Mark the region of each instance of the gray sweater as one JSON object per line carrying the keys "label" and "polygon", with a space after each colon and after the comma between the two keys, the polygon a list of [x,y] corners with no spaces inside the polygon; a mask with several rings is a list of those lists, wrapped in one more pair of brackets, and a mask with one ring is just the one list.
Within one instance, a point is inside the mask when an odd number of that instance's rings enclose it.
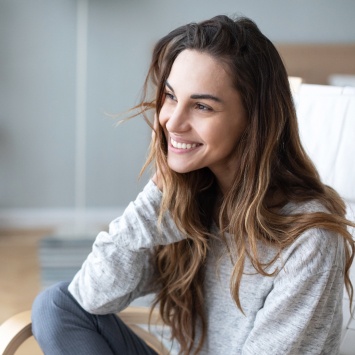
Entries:
{"label": "gray sweater", "polygon": [[[211,248],[207,259],[204,292],[208,332],[201,354],[223,355],[234,354],[274,355],[297,354],[338,354],[341,334],[342,317],[344,246],[341,238],[330,232],[320,229],[311,229],[302,234],[293,244],[283,251],[282,255],[269,270],[280,269],[278,273],[271,277],[261,275],[256,272],[250,262],[246,262],[245,269],[240,288],[240,297],[244,315],[237,307],[230,293],[229,283],[233,265],[223,243],[216,239],[211,242]],[[108,233],[102,231],[96,238],[92,251],[69,286],[69,290],[85,310],[97,314],[104,314],[118,312],[126,307],[138,297],[155,292],[152,287],[156,272],[151,261],[154,246],[170,244],[181,240],[186,237],[178,230],[169,214],[164,215],[160,230],[157,224],[157,218],[162,194],[151,180],[134,202],[130,203],[123,215],[112,222]],[[308,203],[300,205],[289,204],[284,207],[284,213],[312,212],[324,210],[318,203]],[[272,248],[260,245],[258,251],[266,262],[276,254]]]}

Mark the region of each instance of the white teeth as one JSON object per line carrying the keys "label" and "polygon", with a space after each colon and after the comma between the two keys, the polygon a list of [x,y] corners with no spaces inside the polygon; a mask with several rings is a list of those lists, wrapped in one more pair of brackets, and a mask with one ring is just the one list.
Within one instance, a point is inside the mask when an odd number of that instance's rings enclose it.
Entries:
{"label": "white teeth", "polygon": [[189,149],[194,148],[198,145],[194,143],[195,144],[183,143],[178,142],[174,141],[171,137],[171,143],[174,148],[181,149]]}

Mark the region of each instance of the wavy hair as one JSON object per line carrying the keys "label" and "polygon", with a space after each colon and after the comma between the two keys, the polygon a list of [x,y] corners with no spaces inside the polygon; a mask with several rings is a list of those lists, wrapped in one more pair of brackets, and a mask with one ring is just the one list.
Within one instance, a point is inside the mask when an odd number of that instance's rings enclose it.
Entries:
{"label": "wavy hair", "polygon": [[[206,321],[204,313],[204,297],[203,292],[204,266],[211,236],[209,232],[213,218],[213,209],[218,206],[220,237],[227,231],[234,236],[233,246],[229,246],[230,254],[234,261],[234,267],[230,282],[231,295],[242,312],[239,296],[239,289],[246,258],[250,259],[258,273],[269,276],[275,274],[265,271],[280,255],[281,251],[288,246],[306,230],[312,228],[326,228],[342,236],[345,242],[345,258],[344,281],[351,301],[354,295],[348,272],[354,256],[354,242],[346,226],[355,226],[345,218],[345,205],[337,193],[322,183],[314,166],[302,147],[299,136],[296,115],[286,70],[276,48],[260,31],[254,22],[246,18],[232,19],[226,16],[218,16],[209,20],[179,27],[158,41],[154,49],[151,63],[144,87],[144,94],[140,108],[141,113],[153,108],[158,116],[164,101],[165,84],[175,59],[184,49],[195,50],[209,55],[229,68],[235,88],[240,94],[247,116],[247,127],[237,148],[239,167],[235,172],[234,181],[228,192],[218,199],[219,191],[214,175],[206,168],[182,174],[172,171],[167,164],[167,142],[160,124],[155,129],[148,158],[144,168],[153,163],[158,171],[162,172],[163,193],[161,215],[168,210],[179,229],[187,234],[186,240],[157,248],[155,252],[155,260],[159,276],[159,290],[154,305],[158,305],[163,321],[172,328],[172,337],[178,341],[184,354],[199,353],[206,335]],[[318,200],[329,212],[283,216],[279,209],[288,202],[301,202]],[[278,252],[274,259],[267,263],[258,257],[258,243],[265,243],[275,247]],[[154,97],[148,98],[151,88]],[[275,196],[282,196],[276,203]],[[198,325],[202,332],[196,332]]]}

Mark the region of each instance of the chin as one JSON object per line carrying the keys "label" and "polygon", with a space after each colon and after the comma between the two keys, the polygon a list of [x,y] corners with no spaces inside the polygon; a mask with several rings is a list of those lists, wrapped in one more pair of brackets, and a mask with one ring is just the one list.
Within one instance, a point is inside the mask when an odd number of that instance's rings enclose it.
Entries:
{"label": "chin", "polygon": [[182,174],[191,172],[197,170],[197,169],[185,167],[177,166],[173,164],[169,164],[169,168],[173,171],[177,173],[178,173]]}
{"label": "chin", "polygon": [[170,169],[176,173],[182,174],[187,173],[193,170],[181,169],[172,168]]}

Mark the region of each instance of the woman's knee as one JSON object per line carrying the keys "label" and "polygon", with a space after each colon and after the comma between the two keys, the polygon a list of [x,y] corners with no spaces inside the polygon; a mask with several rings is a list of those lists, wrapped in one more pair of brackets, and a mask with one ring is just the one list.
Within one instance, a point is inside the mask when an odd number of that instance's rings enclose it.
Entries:
{"label": "woman's knee", "polygon": [[56,312],[57,307],[62,307],[66,302],[66,300],[69,296],[68,285],[70,284],[67,282],[60,282],[46,289],[39,294],[35,299],[32,308],[32,315],[33,319],[36,319],[38,315],[40,317],[48,315],[52,312]]}
{"label": "woman's knee", "polygon": [[34,301],[32,308],[32,330],[35,337],[39,336],[44,331],[52,330],[59,326],[60,327],[61,313],[65,312],[66,308],[70,307],[71,299],[68,289],[69,282],[61,282],[46,289],[39,294]]}

